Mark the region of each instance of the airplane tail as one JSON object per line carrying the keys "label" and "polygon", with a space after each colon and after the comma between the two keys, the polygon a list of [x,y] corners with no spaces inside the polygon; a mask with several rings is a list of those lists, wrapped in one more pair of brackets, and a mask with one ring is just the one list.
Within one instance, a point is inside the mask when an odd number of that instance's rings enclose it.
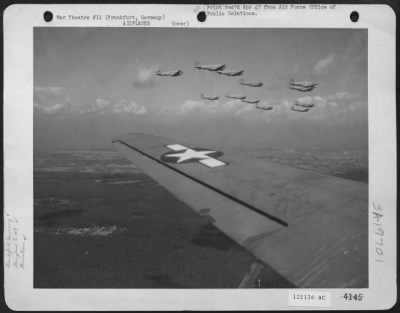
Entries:
{"label": "airplane tail", "polygon": [[195,60],[194,65],[194,67],[198,67],[200,64],[201,63],[197,60]]}

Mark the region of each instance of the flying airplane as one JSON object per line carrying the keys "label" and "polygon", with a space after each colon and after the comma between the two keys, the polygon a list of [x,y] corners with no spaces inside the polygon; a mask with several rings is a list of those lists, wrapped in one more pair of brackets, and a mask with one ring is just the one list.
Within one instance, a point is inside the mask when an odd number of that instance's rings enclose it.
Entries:
{"label": "flying airplane", "polygon": [[291,80],[290,78],[289,88],[295,90],[299,91],[304,92],[312,91],[319,83],[309,82],[297,82],[292,78]]}
{"label": "flying airplane", "polygon": [[253,104],[257,104],[261,101],[259,100],[255,100],[243,99],[240,101],[247,103]]}
{"label": "flying airplane", "polygon": [[259,87],[263,86],[263,83],[261,82],[246,82],[242,79],[244,78],[240,79],[240,84],[243,85],[251,87]]}
{"label": "flying airplane", "polygon": [[258,109],[267,110],[265,111],[273,110],[273,107],[262,107],[258,106],[258,102],[256,105],[257,110]]}
{"label": "flying airplane", "polygon": [[311,109],[309,108],[297,108],[296,106],[292,106],[291,109],[293,111],[301,112],[305,113],[303,112],[307,112]]}
{"label": "flying airplane", "polygon": [[[219,151],[218,149],[198,148],[194,142],[188,144],[172,139],[140,133],[133,133],[116,138],[113,142],[117,149],[137,166],[200,215],[209,218],[212,224],[255,256],[255,264],[267,264],[284,277],[296,288],[368,288],[368,184],[286,166],[263,159],[249,158],[237,153]],[[253,286],[258,275],[244,283],[240,287]]]}
{"label": "flying airplane", "polygon": [[203,70],[212,71],[216,72],[224,70],[226,66],[225,64],[221,64],[205,65],[201,65],[197,63],[196,63],[194,68],[198,69],[199,70]]}
{"label": "flying airplane", "polygon": [[218,74],[232,77],[236,76],[240,76],[242,75],[244,71],[242,70],[238,71],[224,71],[226,72],[221,71],[217,71]]}
{"label": "flying airplane", "polygon": [[200,95],[201,99],[210,100],[217,100],[220,98],[217,96],[205,96],[202,94]]}
{"label": "flying airplane", "polygon": [[161,72],[159,69],[156,73],[157,76],[162,76],[175,77],[179,76],[183,74],[183,71],[180,70],[170,71]]}
{"label": "flying airplane", "polygon": [[306,108],[311,108],[315,106],[313,103],[304,103],[296,102],[295,105],[298,106]]}
{"label": "flying airplane", "polygon": [[246,96],[240,95],[233,95],[227,94],[226,97],[232,99],[237,99],[242,100],[246,98]]}

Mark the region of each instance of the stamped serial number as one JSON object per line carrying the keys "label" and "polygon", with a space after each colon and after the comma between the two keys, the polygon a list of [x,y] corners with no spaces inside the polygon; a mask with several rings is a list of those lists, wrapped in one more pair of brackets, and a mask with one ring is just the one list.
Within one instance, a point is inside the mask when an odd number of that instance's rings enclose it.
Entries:
{"label": "stamped serial number", "polygon": [[331,307],[331,293],[329,292],[312,291],[306,290],[308,291],[289,291],[289,306],[300,306],[321,307]]}
{"label": "stamped serial number", "polygon": [[364,295],[361,293],[346,293],[340,298],[342,298],[349,301],[362,301],[364,299]]}

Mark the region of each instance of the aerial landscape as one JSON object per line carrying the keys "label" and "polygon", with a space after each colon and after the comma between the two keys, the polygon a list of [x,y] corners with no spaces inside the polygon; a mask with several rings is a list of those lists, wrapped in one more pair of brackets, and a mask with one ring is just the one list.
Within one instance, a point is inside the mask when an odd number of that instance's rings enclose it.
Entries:
{"label": "aerial landscape", "polygon": [[[362,191],[368,183],[368,119],[366,34],[364,30],[248,29],[153,29],[44,28],[35,30],[34,117],[34,288],[237,288],[256,259],[252,248],[245,247],[210,215],[199,215],[173,191],[173,186],[166,186],[139,166],[129,161],[111,143],[120,136],[132,132],[175,138],[168,147],[176,150],[157,156],[157,162],[181,173],[179,163],[189,168],[193,159],[201,169],[225,167],[229,170],[230,162],[224,162],[224,156],[232,155],[251,165],[275,169],[294,168],[309,173],[310,177],[334,177],[344,179]],[[266,263],[249,288],[297,288],[287,277]],[[241,191],[253,192],[244,181],[253,179],[250,175],[232,185],[241,192],[230,195],[234,201],[253,207],[253,198],[246,198]],[[354,214],[343,225],[364,224],[364,218],[358,216],[358,204]],[[367,277],[362,276],[360,282],[350,278],[348,283],[358,287],[366,285]],[[355,251],[362,250],[366,241],[361,240],[355,244]],[[217,183],[212,188],[225,195],[224,187]],[[354,196],[358,200],[367,198],[367,192]],[[322,263],[318,271],[324,272],[329,264]],[[143,149],[138,151],[146,156],[151,154]],[[343,248],[346,256],[352,249]],[[339,186],[342,180],[331,180]]]}
{"label": "aerial landscape", "polygon": [[[211,288],[237,288],[254,257],[217,229],[206,219],[197,215],[185,205],[115,151],[80,150],[35,154],[35,244],[38,249],[35,254],[35,285],[39,288],[69,288],[80,287],[95,288],[100,285],[105,288]],[[258,157],[271,159],[275,162],[365,182],[368,181],[368,165],[364,151],[330,151],[309,153],[292,150],[288,151],[273,151]],[[291,283],[267,267],[260,277],[260,288],[291,288]]]}

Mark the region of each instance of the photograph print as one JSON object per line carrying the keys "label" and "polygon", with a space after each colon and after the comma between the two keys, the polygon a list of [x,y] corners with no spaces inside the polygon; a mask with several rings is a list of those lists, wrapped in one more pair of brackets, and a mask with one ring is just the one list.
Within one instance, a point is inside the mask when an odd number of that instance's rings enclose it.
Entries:
{"label": "photograph print", "polygon": [[344,288],[368,288],[368,33],[366,29],[292,28],[144,28],[34,27],[34,288]]}

